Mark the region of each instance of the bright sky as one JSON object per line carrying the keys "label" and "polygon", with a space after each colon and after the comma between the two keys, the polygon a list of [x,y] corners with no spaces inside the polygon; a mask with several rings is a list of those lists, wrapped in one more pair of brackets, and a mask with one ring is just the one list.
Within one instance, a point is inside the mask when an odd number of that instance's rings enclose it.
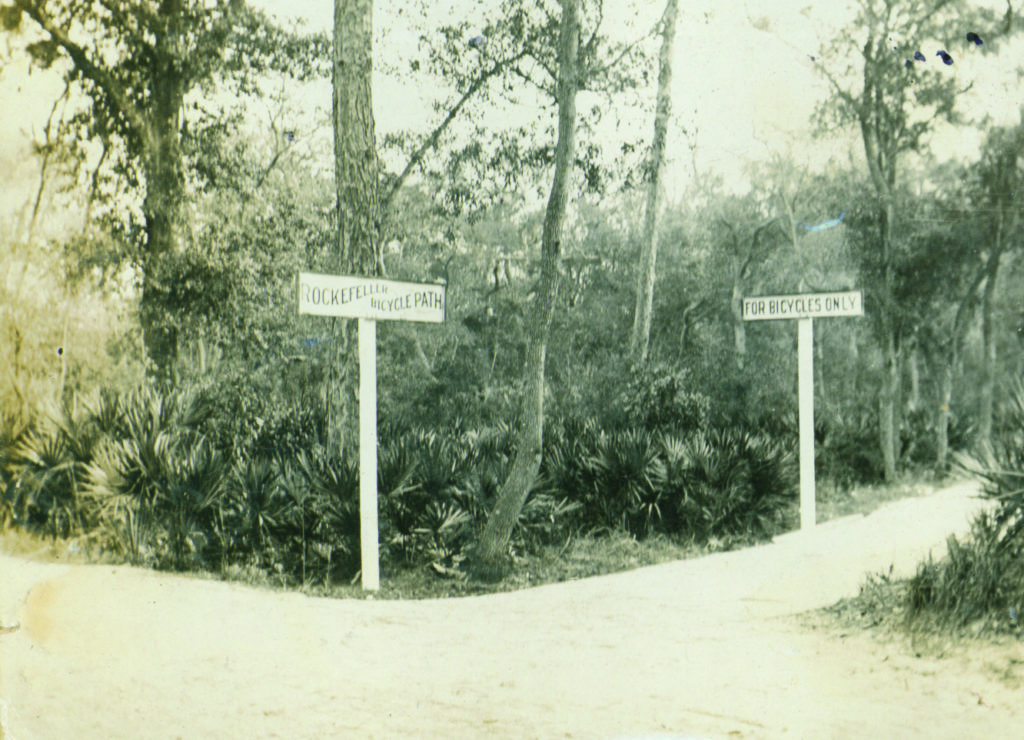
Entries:
{"label": "bright sky", "polygon": [[[681,127],[686,126],[697,139],[697,167],[721,172],[728,180],[740,179],[747,159],[764,159],[771,149],[790,146],[815,160],[827,159],[834,143],[807,144],[810,114],[825,89],[808,56],[818,47],[817,34],[844,20],[835,10],[820,19],[800,13],[808,0],[772,0],[756,3],[757,13],[748,13],[744,2],[682,1],[675,54],[673,96],[675,118],[668,143],[670,196],[673,183],[681,188],[691,172],[691,155]],[[414,125],[427,132],[439,119],[429,104],[445,91],[404,86],[379,75],[374,82],[376,124],[381,133]],[[411,29],[401,0],[378,0],[375,4],[375,28],[379,39],[387,29],[374,54],[387,54],[396,63],[403,48],[415,48],[419,34],[430,30]],[[603,27],[628,42],[652,28],[664,11],[664,0],[604,3],[608,16]],[[280,17],[303,18],[311,28],[328,32],[334,16],[330,0],[258,0],[258,4]],[[449,18],[472,18],[470,10],[481,5],[473,0],[454,0],[439,7],[433,26],[439,27]],[[631,126],[639,126],[644,133],[653,126],[649,111],[616,111]],[[522,115],[536,115],[536,111],[525,110]]]}
{"label": "bright sky", "polygon": [[[691,154],[681,127],[696,131],[698,169],[718,172],[735,187],[743,189],[746,162],[765,159],[774,151],[790,152],[796,162],[815,169],[831,157],[848,158],[847,140],[811,141],[810,114],[827,89],[810,58],[850,17],[843,4],[811,3],[807,0],[688,0],[681,2],[674,67],[673,117],[668,144],[668,198],[678,197],[691,175]],[[52,102],[62,89],[52,75],[36,72],[29,77],[23,64],[14,64],[0,69],[0,169],[9,175],[6,182],[31,181],[39,165],[28,156],[33,135],[39,138]],[[425,21],[412,17],[410,4],[401,0],[376,0],[374,22],[378,37],[375,56],[402,65],[406,51],[416,47],[418,36],[453,19],[472,19],[479,8],[495,4],[479,0],[451,0],[432,4],[435,16]],[[998,123],[1015,122],[1020,98],[1009,52],[985,57],[984,63],[963,54],[951,70],[963,83],[975,85],[968,107],[975,116],[990,112]],[[449,91],[390,79],[378,71],[373,88],[378,136],[404,128],[426,133],[441,119],[430,104],[448,98]],[[605,28],[627,41],[648,31],[662,14],[665,0],[608,0]],[[304,18],[311,29],[329,31],[333,18],[333,0],[251,0],[281,18]],[[295,108],[304,112],[330,107],[330,84],[290,91]],[[650,109],[641,112],[625,99],[616,114],[647,140],[652,124]],[[943,151],[967,153],[979,137],[968,130],[943,132],[937,139]],[[6,187],[0,193],[0,213],[25,203],[28,190]],[[555,115],[551,107],[527,106],[517,111],[501,111],[504,119]],[[607,134],[609,148],[615,148],[611,131]]]}
{"label": "bright sky", "polygon": [[[670,199],[680,195],[692,173],[692,155],[682,129],[686,126],[697,145],[696,165],[700,170],[717,172],[736,188],[745,188],[747,162],[765,160],[774,152],[788,152],[795,162],[815,169],[832,158],[847,159],[850,145],[859,153],[857,137],[811,139],[811,116],[817,103],[827,94],[827,85],[810,59],[854,16],[847,2],[812,3],[808,0],[688,0],[681,2],[674,59],[673,117],[667,151],[667,192]],[[975,115],[991,114],[996,123],[1016,123],[1019,109],[1018,80],[1012,54],[1004,51],[999,58],[961,55],[950,71],[965,86],[974,86],[966,107]],[[385,54],[391,62],[400,63],[403,49],[415,48],[419,35],[454,19],[471,21],[480,8],[497,4],[483,0],[452,0],[434,3],[436,16],[427,21],[426,28],[414,27],[404,0],[376,0],[374,22],[378,40],[375,55]],[[379,134],[411,127],[427,132],[442,116],[432,112],[431,102],[444,97],[444,91],[400,84],[379,74],[375,80],[375,115]],[[607,18],[603,28],[627,42],[648,31],[663,14],[665,0],[617,0],[605,3]],[[304,19],[313,29],[329,32],[333,18],[332,0],[255,0],[260,6],[281,17]],[[981,141],[977,131],[945,129],[935,135],[935,147],[941,156],[969,155]],[[650,111],[628,110],[628,103],[617,113],[630,126],[645,133],[653,127]],[[979,0],[1001,8],[1005,0]],[[951,30],[952,36],[963,42],[961,29]],[[524,110],[521,115],[537,115],[537,110]]]}

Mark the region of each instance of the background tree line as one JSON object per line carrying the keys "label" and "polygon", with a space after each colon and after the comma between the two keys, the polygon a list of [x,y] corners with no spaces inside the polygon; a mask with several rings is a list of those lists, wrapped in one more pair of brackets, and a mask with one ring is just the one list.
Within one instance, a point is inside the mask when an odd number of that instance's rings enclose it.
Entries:
{"label": "background tree line", "polygon": [[[987,54],[1014,33],[1017,19],[952,2],[861,0],[857,18],[816,61],[832,92],[819,111],[822,131],[854,126],[863,149],[848,162],[809,172],[792,153],[752,167],[746,193],[701,176],[677,202],[662,203],[659,181],[671,108],[667,93],[678,8],[671,0],[658,24],[627,44],[606,36],[601,2],[504,3],[484,25],[454,25],[426,34],[415,66],[441,78],[452,92],[431,128],[376,140],[372,110],[372,2],[336,2],[333,40],[282,27],[244,2],[77,3],[15,0],[0,7],[13,51],[61,74],[67,84],[38,143],[39,191],[4,244],[3,344],[10,361],[0,391],[3,413],[0,468],[6,520],[57,535],[86,534],[134,558],[174,567],[256,567],[298,579],[349,577],[358,566],[357,477],[352,433],[354,373],[348,327],[295,315],[293,281],[299,269],[448,282],[449,319],[438,328],[380,325],[381,522],[386,567],[430,562],[449,567],[470,557],[499,570],[508,552],[586,531],[617,530],[697,539],[767,535],[794,523],[795,336],[787,324],[746,326],[738,310],[743,295],[864,288],[867,316],[817,328],[818,472],[838,488],[949,468],[950,452],[992,448],[1014,423],[1004,403],[1022,369],[1024,322],[1020,257],[1024,127],[966,120],[941,62],[904,64],[891,39],[932,38],[951,25],[982,29]],[[285,93],[289,84],[331,78],[333,153],[318,147]],[[984,146],[974,162],[937,161],[928,136],[943,120],[984,129]],[[614,143],[600,133],[600,109],[638,96],[650,102],[652,143],[633,130]],[[474,125],[476,106],[514,104],[530,94],[547,112],[532,125],[487,129]],[[47,212],[75,207],[82,226],[48,237],[40,233]]]}

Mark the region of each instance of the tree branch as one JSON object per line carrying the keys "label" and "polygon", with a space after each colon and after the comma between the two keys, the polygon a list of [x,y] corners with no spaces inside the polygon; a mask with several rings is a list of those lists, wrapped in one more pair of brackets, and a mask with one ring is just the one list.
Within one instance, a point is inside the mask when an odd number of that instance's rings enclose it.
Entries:
{"label": "tree branch", "polygon": [[70,91],[70,82],[66,82],[62,94],[55,100],[50,112],[45,129],[45,141],[40,172],[40,181],[28,227],[29,240],[31,241],[46,185],[48,167],[53,148],[52,135],[53,120],[62,101],[66,101]]}
{"label": "tree branch", "polygon": [[[110,13],[111,17],[120,29],[130,32],[137,41],[149,46],[145,41],[145,35],[142,29],[155,23],[157,19],[137,3],[130,12],[126,11],[122,4],[123,0],[98,0],[99,4]],[[128,22],[129,17],[134,20],[138,27],[132,30]]]}
{"label": "tree branch", "polygon": [[654,35],[661,24],[661,20],[653,27],[651,32],[637,39],[633,42],[625,47],[617,56],[608,63],[600,67],[588,70],[586,76],[588,81],[604,73],[608,70],[618,65],[620,61],[631,53],[636,47],[640,43],[649,37]]}
{"label": "tree branch", "polygon": [[413,153],[402,171],[389,188],[382,201],[381,207],[382,212],[387,211],[394,197],[412,171],[422,160],[428,151],[436,147],[441,135],[451,123],[468,100],[491,78],[498,74],[509,65],[513,64],[525,55],[525,51],[521,51],[513,57],[495,62],[491,67],[478,77],[474,81],[453,107],[449,111],[445,118],[430,134]]}
{"label": "tree branch", "polygon": [[15,0],[15,6],[30,17],[68,54],[75,66],[82,74],[104,90],[127,122],[130,128],[142,141],[148,149],[151,142],[151,133],[147,120],[138,108],[129,100],[121,86],[108,70],[94,63],[81,46],[72,40],[43,9],[41,0]]}

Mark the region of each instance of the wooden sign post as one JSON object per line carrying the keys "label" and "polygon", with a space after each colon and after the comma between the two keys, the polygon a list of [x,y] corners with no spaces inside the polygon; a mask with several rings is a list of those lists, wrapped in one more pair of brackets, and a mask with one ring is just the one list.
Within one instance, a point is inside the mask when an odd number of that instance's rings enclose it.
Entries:
{"label": "wooden sign post", "polygon": [[444,321],[446,290],[445,285],[408,283],[374,278],[326,275],[301,272],[298,281],[298,309],[300,314],[358,318],[359,390],[359,458],[360,496],[361,578],[363,589],[374,591],[379,590],[379,555],[378,532],[376,362],[376,320],[395,320],[440,323]]}
{"label": "wooden sign post", "polygon": [[800,514],[801,530],[808,530],[816,525],[816,492],[814,459],[813,390],[813,318],[864,315],[861,291],[846,292],[752,297],[743,299],[743,319],[747,321],[762,320],[798,319],[798,330],[799,455],[800,463]]}

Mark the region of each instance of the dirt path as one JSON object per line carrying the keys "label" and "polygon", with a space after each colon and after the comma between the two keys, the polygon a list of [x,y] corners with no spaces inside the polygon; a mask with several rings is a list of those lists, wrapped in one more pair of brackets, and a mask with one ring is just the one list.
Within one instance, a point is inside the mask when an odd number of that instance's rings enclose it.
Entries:
{"label": "dirt path", "polygon": [[411,602],[322,600],[122,567],[46,565],[0,556],[0,626],[20,622],[19,630],[0,635],[0,711],[8,738],[423,738],[621,738],[632,737],[813,738],[1020,738],[1024,721],[1022,691],[996,674],[1024,658],[1021,644],[943,659],[915,658],[906,645],[812,629],[796,614],[854,593],[866,570],[909,570],[931,548],[940,556],[947,533],[963,529],[978,503],[963,485],[928,497],[904,500],[873,514],[820,526],[812,536],[789,535],[768,546],[525,591],[456,600]]}

